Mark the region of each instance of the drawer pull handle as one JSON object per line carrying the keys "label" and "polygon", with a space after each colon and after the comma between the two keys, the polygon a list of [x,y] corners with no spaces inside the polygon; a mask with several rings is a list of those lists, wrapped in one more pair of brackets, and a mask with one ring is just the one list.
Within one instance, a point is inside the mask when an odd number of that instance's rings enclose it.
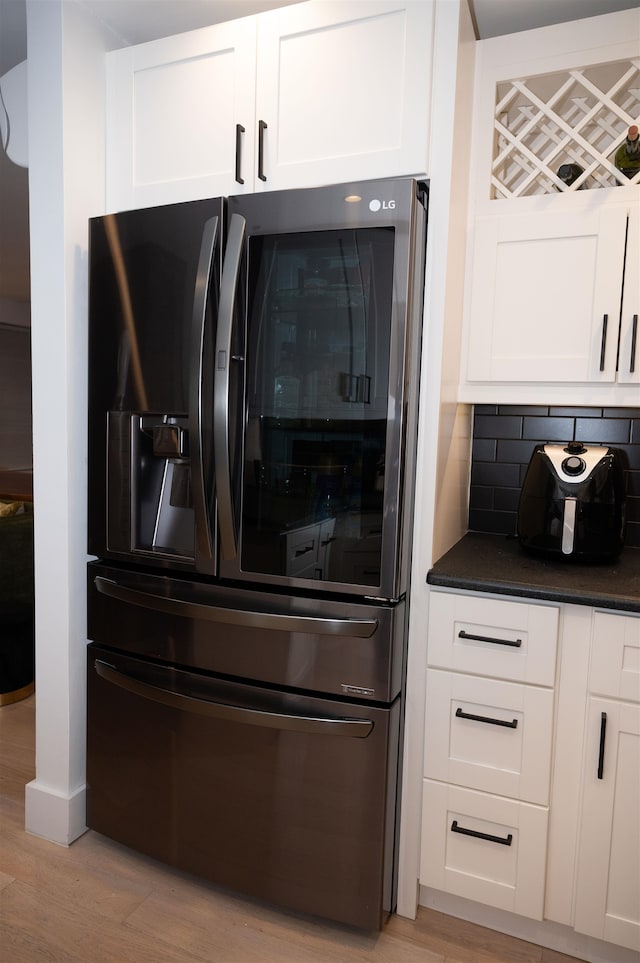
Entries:
{"label": "drawer pull handle", "polygon": [[458,634],[458,638],[503,645],[514,647],[521,647],[522,643],[521,639],[510,640],[490,637],[468,633],[464,630],[460,630]]}
{"label": "drawer pull handle", "polygon": [[603,780],[604,765],[605,747],[607,716],[606,712],[601,712],[600,736],[598,762],[597,777],[599,780]]}
{"label": "drawer pull handle", "polygon": [[308,544],[303,548],[295,550],[295,556],[296,558],[313,551],[314,549],[314,544],[313,542],[310,544]]}
{"label": "drawer pull handle", "polygon": [[458,826],[457,820],[453,820],[451,827],[451,831],[457,833],[467,835],[503,845],[509,846],[512,844],[513,836],[510,832],[506,838],[484,833]]}
{"label": "drawer pull handle", "polygon": [[481,722],[494,725],[515,729],[517,728],[518,720],[514,719],[511,721],[503,720],[464,712],[462,708],[458,707],[456,710],[455,716],[458,718]]}

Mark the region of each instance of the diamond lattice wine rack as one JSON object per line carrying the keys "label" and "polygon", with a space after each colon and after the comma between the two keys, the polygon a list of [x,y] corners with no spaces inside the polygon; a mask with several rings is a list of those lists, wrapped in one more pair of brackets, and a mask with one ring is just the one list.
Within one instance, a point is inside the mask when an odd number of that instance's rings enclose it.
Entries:
{"label": "diamond lattice wine rack", "polygon": [[[630,180],[616,168],[614,161],[616,150],[625,139],[629,125],[640,123],[640,59],[632,59],[501,82],[496,85],[495,129],[491,184],[491,197],[506,198],[607,187],[640,182],[640,171]],[[558,177],[558,169],[565,164],[576,164],[583,170],[572,184],[568,185]]]}

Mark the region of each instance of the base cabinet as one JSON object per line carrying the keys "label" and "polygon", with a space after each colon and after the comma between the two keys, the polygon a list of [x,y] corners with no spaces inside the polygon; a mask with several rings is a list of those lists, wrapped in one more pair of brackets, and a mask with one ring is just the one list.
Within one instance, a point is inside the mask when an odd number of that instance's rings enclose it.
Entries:
{"label": "base cabinet", "polygon": [[[575,929],[580,932],[640,952],[640,619],[597,613],[590,676],[590,693],[603,692],[603,696],[591,694],[589,698],[585,742],[583,785],[583,807],[578,846],[578,868],[576,880]],[[615,696],[635,700],[623,701]]]}
{"label": "base cabinet", "polygon": [[525,599],[433,590],[430,596],[424,746],[422,828],[419,882],[444,898],[461,898],[549,925],[561,924],[579,942],[591,937],[602,942],[587,959],[629,960],[628,950],[640,953],[640,616],[574,604],[535,604]]}
{"label": "base cabinet", "polygon": [[434,591],[430,601],[427,685],[426,692],[423,810],[420,884],[539,921],[543,915],[557,636],[559,607]]}

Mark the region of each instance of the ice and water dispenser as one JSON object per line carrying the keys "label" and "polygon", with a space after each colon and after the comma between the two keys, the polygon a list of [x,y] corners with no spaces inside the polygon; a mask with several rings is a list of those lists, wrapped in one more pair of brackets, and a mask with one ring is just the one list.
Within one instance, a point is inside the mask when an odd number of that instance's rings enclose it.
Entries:
{"label": "ice and water dispenser", "polygon": [[108,470],[109,475],[108,538],[109,549],[118,552],[138,552],[192,560],[194,555],[194,514],[192,502],[191,468],[187,419],[183,416],[109,412],[109,447]]}

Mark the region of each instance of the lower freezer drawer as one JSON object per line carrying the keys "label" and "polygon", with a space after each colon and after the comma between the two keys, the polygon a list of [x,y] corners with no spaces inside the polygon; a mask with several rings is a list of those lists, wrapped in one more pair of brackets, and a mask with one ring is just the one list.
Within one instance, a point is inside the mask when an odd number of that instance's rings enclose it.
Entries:
{"label": "lower freezer drawer", "polygon": [[368,929],[378,929],[394,905],[394,865],[400,700],[387,709],[282,693],[147,662],[91,644],[88,649],[87,826],[159,860],[238,891],[301,911]]}

